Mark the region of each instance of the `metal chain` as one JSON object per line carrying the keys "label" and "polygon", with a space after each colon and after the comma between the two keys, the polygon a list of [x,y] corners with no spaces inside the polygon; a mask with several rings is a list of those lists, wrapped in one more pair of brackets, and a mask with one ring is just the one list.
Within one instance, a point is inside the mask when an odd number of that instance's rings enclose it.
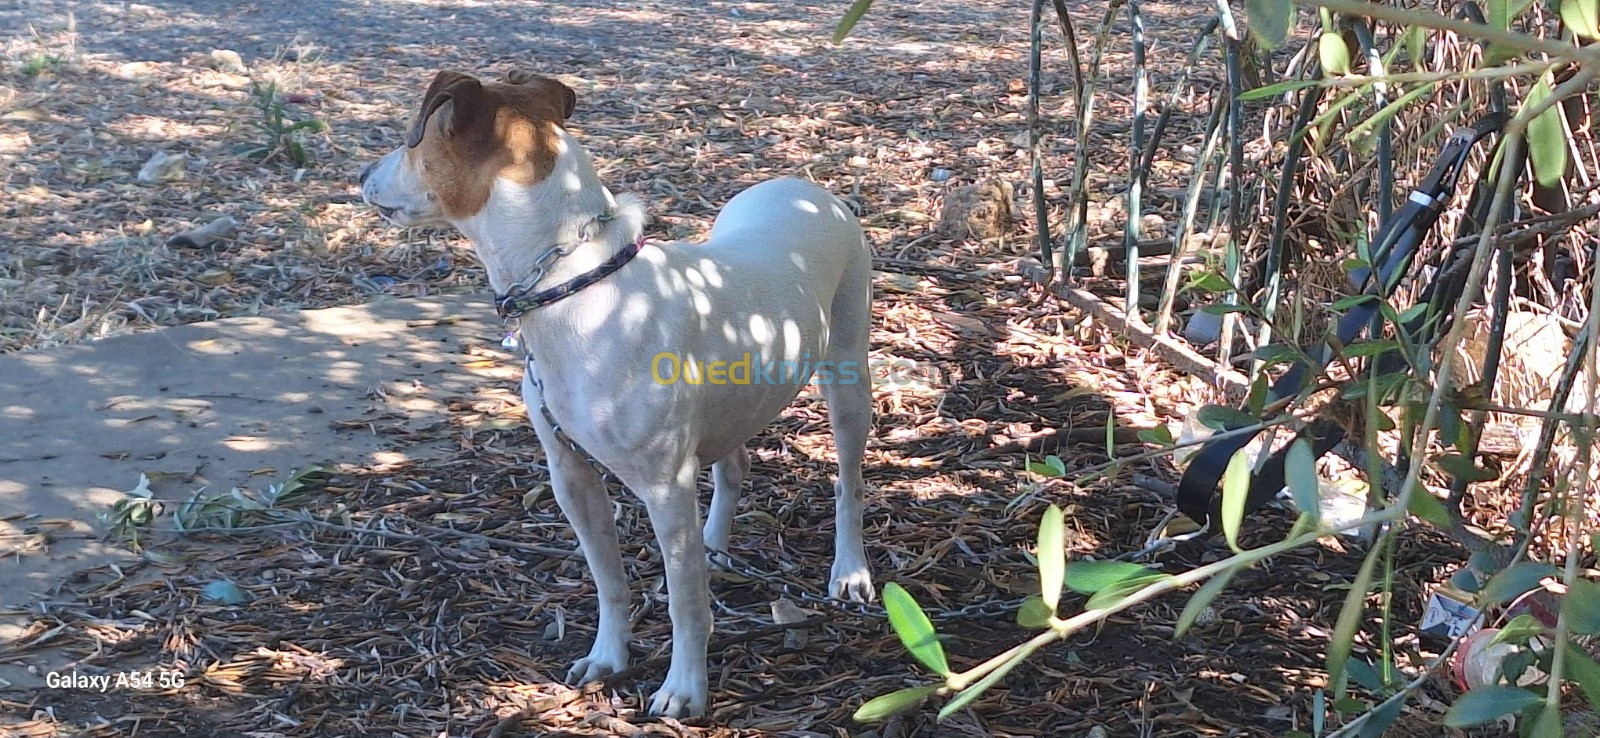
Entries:
{"label": "metal chain", "polygon": [[553,416],[544,400],[542,383],[534,371],[532,355],[526,356],[526,370],[531,382],[539,394],[539,407],[542,417],[551,427],[553,433],[559,441],[574,453],[581,457],[600,477],[604,485],[614,478],[606,468],[590,455],[562,429],[559,423]]}
{"label": "metal chain", "polygon": [[[522,297],[534,287],[547,273],[549,263],[557,258],[571,254],[583,242],[581,238],[570,243],[564,248],[559,242],[547,248],[535,258],[532,274],[524,279],[514,283],[507,288],[506,298]],[[611,210],[594,217],[593,221],[603,224],[614,220],[616,216]]]}
{"label": "metal chain", "polygon": [[[571,253],[571,249],[563,250],[559,243],[541,252],[535,259],[532,274],[523,280],[514,283],[506,289],[505,299],[514,299],[526,295],[547,273],[549,263],[557,258]],[[573,244],[574,249],[577,244]]]}
{"label": "metal chain", "polygon": [[[887,612],[882,606],[815,594],[779,576],[762,572],[746,561],[730,552],[708,549],[709,553],[724,567],[736,574],[768,585],[787,597],[844,611],[859,616],[873,618],[887,618]],[[544,401],[542,383],[534,370],[533,358],[530,353],[525,358],[527,375],[539,394],[539,409],[542,417],[550,426],[557,440],[584,460],[596,473],[605,485],[617,479],[563,430]],[[996,598],[956,608],[935,608],[924,611],[930,619],[943,621],[970,618],[1012,617],[1020,606],[1020,602],[1005,602]]]}

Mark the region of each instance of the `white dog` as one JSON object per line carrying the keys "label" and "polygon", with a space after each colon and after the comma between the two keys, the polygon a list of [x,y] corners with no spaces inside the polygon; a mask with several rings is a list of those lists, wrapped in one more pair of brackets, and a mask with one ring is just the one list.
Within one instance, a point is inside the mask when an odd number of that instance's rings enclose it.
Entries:
{"label": "white dog", "polygon": [[[576,93],[553,78],[514,72],[500,84],[445,70],[430,83],[405,143],[361,172],[363,199],[401,226],[451,224],[472,241],[505,317],[513,318],[529,362],[521,390],[546,456],[557,501],[572,525],[594,579],[599,603],[598,633],[589,654],[572,665],[567,681],[587,682],[625,668],[630,655],[629,595],[610,502],[602,478],[549,422],[623,482],[646,506],[664,562],[672,627],[671,665],[649,711],[678,717],[703,714],[707,704],[707,645],[711,630],[706,548],[726,550],[739,489],[750,466],[745,444],[785,408],[813,375],[824,391],[838,453],[835,547],[829,592],[836,597],[870,602],[875,595],[863,546],[863,454],[873,411],[867,363],[871,296],[870,255],[857,219],[841,201],[813,184],[787,177],[752,186],[731,199],[716,219],[706,243],[643,243],[644,212],[633,198],[613,195],[599,180],[589,157],[563,125],[575,108]],[[696,478],[709,463],[715,489],[702,531]]]}

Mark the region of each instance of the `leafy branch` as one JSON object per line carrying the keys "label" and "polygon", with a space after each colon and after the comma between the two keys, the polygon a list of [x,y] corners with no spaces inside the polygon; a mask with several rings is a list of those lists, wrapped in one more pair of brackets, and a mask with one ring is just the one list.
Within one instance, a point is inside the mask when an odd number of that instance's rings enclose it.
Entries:
{"label": "leafy branch", "polygon": [[[928,695],[955,695],[938,713],[941,720],[970,704],[1038,649],[1098,623],[1113,615],[1166,594],[1216,577],[1189,600],[1179,618],[1176,636],[1182,636],[1236,573],[1272,557],[1309,544],[1340,531],[1323,525],[1295,534],[1280,542],[1254,549],[1239,551],[1232,556],[1177,575],[1156,572],[1140,565],[1114,561],[1066,561],[1061,508],[1051,504],[1040,526],[1038,555],[1041,594],[1027,599],[1019,611],[1018,625],[1045,629],[1030,639],[964,672],[952,672],[931,622],[902,585],[891,582],[883,590],[891,626],[909,653],[944,680],[938,683],[903,689],[868,701],[854,714],[857,721],[874,722],[909,708]],[[1064,587],[1089,596],[1083,612],[1068,618],[1059,618],[1055,611]],[[1397,506],[1369,514],[1347,526],[1353,528],[1396,521],[1406,513]],[[1231,494],[1240,497],[1246,492],[1235,484]]]}

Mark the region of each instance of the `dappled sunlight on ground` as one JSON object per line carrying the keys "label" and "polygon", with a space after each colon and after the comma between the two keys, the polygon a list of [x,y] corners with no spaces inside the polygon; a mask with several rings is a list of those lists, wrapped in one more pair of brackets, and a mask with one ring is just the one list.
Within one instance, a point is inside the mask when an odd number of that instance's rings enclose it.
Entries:
{"label": "dappled sunlight on ground", "polygon": [[[580,93],[579,113],[570,121],[613,186],[645,195],[656,215],[652,236],[701,237],[718,202],[768,172],[800,173],[846,194],[863,207],[876,244],[914,235],[936,214],[943,189],[994,173],[1015,176],[1023,150],[1013,139],[1023,131],[1023,28],[996,7],[880,7],[842,47],[826,41],[835,7],[760,3],[637,7],[590,1],[570,8],[506,4],[328,2],[322,12],[244,5],[224,23],[196,6],[173,1],[122,8],[75,2],[12,9],[0,18],[39,31],[6,39],[0,70],[0,106],[19,132],[0,142],[0,188],[13,201],[0,234],[29,245],[25,264],[0,263],[0,284],[14,283],[0,322],[0,350],[227,315],[355,302],[376,294],[414,295],[481,288],[481,270],[467,255],[451,252],[455,234],[406,233],[385,227],[354,199],[353,179],[360,166],[398,142],[422,86],[438,67],[496,70],[526,64],[563,77]],[[294,134],[314,161],[255,164],[238,150],[264,141],[252,82],[273,82],[288,121],[318,120],[331,128]],[[215,249],[193,252],[163,245],[172,234],[225,215],[239,222],[235,232]],[[136,182],[133,175],[156,153],[184,154],[186,164],[166,181]],[[1051,75],[1049,105],[1064,106],[1063,81]],[[1053,136],[1046,148],[1066,158],[1071,143]],[[211,56],[213,49],[237,50],[241,64]],[[929,179],[935,168],[955,173],[949,185]],[[1099,112],[1110,119],[1122,114],[1110,105]]]}

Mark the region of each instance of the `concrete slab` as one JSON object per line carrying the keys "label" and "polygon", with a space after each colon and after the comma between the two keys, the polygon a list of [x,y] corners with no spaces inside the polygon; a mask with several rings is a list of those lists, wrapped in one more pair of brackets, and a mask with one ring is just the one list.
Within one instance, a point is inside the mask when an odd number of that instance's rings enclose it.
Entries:
{"label": "concrete slab", "polygon": [[[394,428],[422,428],[445,419],[448,399],[480,393],[492,380],[519,377],[519,367],[499,346],[500,328],[491,303],[467,298],[378,300],[365,305],[192,324],[0,358],[0,644],[17,637],[30,609],[75,571],[132,558],[125,546],[98,542],[96,517],[148,475],[156,499],[185,499],[197,489],[262,488],[311,463],[392,463],[425,458],[448,450],[395,437]],[[29,681],[22,664],[0,664],[0,680]]]}

